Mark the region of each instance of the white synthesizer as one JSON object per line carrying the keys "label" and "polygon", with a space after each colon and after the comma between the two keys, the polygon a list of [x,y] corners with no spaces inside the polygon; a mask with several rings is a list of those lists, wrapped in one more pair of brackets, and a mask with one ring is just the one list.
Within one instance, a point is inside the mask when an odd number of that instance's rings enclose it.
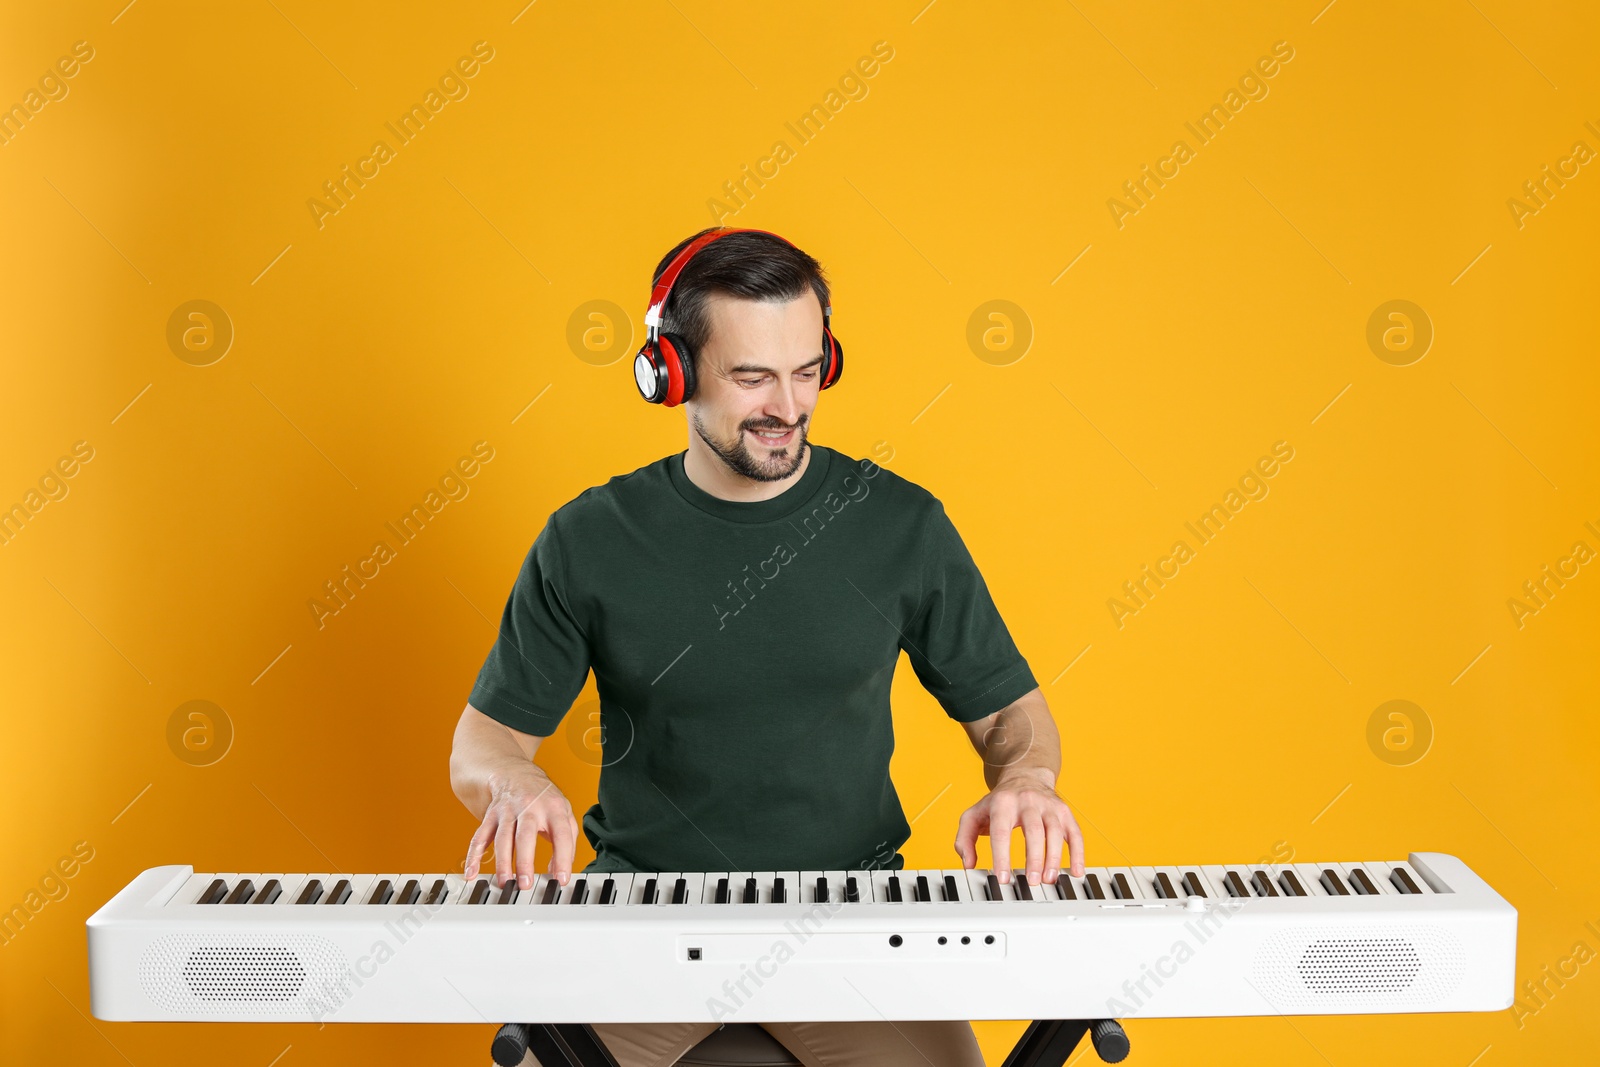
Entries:
{"label": "white synthesizer", "polygon": [[541,874],[530,890],[441,874],[208,874],[178,865],[147,869],[87,920],[92,1012],[101,1020],[604,1023],[608,1022],[1132,1018],[1502,1010],[1513,1004],[1517,911],[1458,858],[1440,853],[1411,853],[1406,861],[1090,868],[1084,876],[1030,887],[1020,870],[1004,885],[985,869],[617,874],[572,874],[566,887]]}

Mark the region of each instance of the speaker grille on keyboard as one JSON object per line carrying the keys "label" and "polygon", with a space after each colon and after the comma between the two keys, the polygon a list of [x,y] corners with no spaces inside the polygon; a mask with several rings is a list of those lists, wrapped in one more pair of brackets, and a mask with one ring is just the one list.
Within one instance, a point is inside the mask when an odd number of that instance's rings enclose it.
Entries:
{"label": "speaker grille on keyboard", "polygon": [[1422,967],[1415,945],[1401,938],[1383,938],[1367,939],[1345,938],[1318,940],[1306,948],[1297,965],[1297,970],[1308,988],[1323,993],[1399,992],[1410,987]]}
{"label": "speaker grille on keyboard", "polygon": [[1274,1010],[1309,1009],[1313,1011],[1424,1010],[1450,996],[1465,978],[1465,950],[1458,938],[1448,930],[1425,926],[1380,928],[1345,924],[1284,930],[1265,939],[1256,954],[1250,982]]}
{"label": "speaker grille on keyboard", "polygon": [[337,1007],[329,1002],[330,992],[339,989],[349,966],[336,944],[324,938],[310,935],[275,936],[170,935],[153,941],[144,952],[140,967],[140,983],[148,998],[166,1010],[183,1013],[240,1016],[303,1016]]}

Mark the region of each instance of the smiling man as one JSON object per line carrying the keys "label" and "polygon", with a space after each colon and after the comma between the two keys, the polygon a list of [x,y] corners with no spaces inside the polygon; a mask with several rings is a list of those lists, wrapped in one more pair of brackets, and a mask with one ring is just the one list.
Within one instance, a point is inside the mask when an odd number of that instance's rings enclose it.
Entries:
{"label": "smiling man", "polygon": [[[747,871],[901,869],[910,828],[888,772],[894,745],[889,690],[900,654],[981,755],[988,791],[960,815],[953,843],[963,867],[977,865],[976,837],[988,834],[998,877],[1009,880],[1011,832],[1022,828],[1029,882],[1055,881],[1066,842],[1073,874],[1083,875],[1082,835],[1054,786],[1060,765],[1058,734],[1036,680],[1012,639],[975,564],[937,497],[892,472],[808,440],[820,392],[839,379],[843,355],[829,328],[830,289],[816,260],[775,235],[754,230],[708,230],[682,242],[661,260],[636,378],[645,399],[686,407],[688,448],[583,492],[552,514],[523,562],[492,647],[457,726],[451,760],[452,788],[481,824],[470,842],[464,873],[472,879],[492,841],[498,878],[531,888],[538,838],[551,842],[550,874],[567,883],[579,829],[570,804],[533,759],[541,742],[555,731],[593,670],[599,697],[603,759],[597,801],[583,816],[582,831],[597,853],[586,872]],[[762,1024],[809,1067],[852,1065],[982,1066],[974,1033],[966,1021]],[[708,1022],[594,1026],[622,1067],[666,1067],[718,1026]]]}

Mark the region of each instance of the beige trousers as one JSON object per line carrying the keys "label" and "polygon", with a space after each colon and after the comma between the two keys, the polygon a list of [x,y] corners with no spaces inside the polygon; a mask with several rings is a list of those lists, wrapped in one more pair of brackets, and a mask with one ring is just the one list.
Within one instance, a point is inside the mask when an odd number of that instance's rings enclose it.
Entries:
{"label": "beige trousers", "polygon": [[[864,1022],[768,1023],[760,1024],[808,1067],[985,1067],[972,1025],[965,1021]],[[696,1023],[628,1024],[593,1024],[593,1028],[621,1067],[670,1067],[691,1048],[719,1027],[717,1022]]]}

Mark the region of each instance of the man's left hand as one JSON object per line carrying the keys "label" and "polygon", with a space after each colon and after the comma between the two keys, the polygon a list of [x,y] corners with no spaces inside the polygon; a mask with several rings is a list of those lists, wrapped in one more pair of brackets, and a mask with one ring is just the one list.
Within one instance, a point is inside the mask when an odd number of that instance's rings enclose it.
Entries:
{"label": "man's left hand", "polygon": [[1001,883],[1009,882],[1011,873],[1010,845],[1013,828],[1022,827],[1026,848],[1026,872],[1029,885],[1055,882],[1060,864],[1063,839],[1068,843],[1071,875],[1084,876],[1084,848],[1082,836],[1066,802],[1044,780],[1040,772],[1019,769],[999,779],[991,792],[961,814],[954,846],[965,869],[976,867],[976,838],[989,835],[995,873]]}

